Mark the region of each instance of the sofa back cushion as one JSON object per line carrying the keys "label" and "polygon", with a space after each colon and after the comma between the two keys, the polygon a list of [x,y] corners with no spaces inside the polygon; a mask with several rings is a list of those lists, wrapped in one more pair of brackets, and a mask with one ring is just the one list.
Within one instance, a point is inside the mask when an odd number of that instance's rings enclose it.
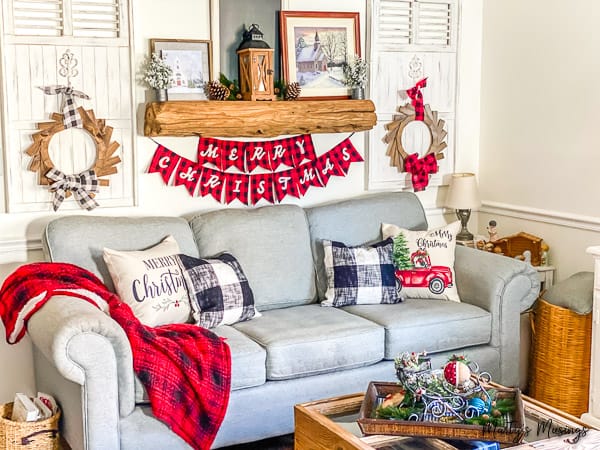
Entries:
{"label": "sofa back cushion", "polygon": [[191,225],[200,255],[209,258],[224,252],[231,253],[239,262],[248,280],[254,295],[257,310],[265,310],[311,303],[315,297],[315,279],[308,226],[304,210],[294,205],[278,205],[251,209],[231,209],[219,210],[195,216],[191,221]]}
{"label": "sofa back cushion", "polygon": [[324,256],[322,239],[339,241],[349,246],[353,246],[381,241],[381,222],[396,224],[404,228],[415,230],[427,230],[427,220],[421,203],[416,195],[410,192],[400,192],[398,193],[382,193],[306,209],[310,230],[310,235],[314,262],[316,270],[318,295],[320,299],[324,299],[327,288],[327,278],[324,265]]}
{"label": "sofa back cushion", "polygon": [[174,237],[182,253],[198,258],[198,253],[190,227],[185,219],[172,217],[142,217],[136,218],[85,216],[68,216],[53,220],[47,225],[42,238],[42,242],[46,259],[53,262],[68,262],[84,268],[99,276],[109,289],[114,291],[114,285],[106,265],[103,259],[103,251],[105,247],[116,250],[123,251],[144,250],[156,245],[169,235]]}

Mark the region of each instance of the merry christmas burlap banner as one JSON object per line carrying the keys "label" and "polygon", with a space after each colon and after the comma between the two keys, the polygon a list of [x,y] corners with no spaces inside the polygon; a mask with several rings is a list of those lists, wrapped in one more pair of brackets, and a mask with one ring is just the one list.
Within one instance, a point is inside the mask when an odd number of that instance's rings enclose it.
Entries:
{"label": "merry christmas burlap banner", "polygon": [[[184,185],[192,196],[204,196],[211,195],[215,200],[229,204],[237,199],[244,204],[255,204],[263,198],[270,203],[280,202],[287,194],[297,198],[302,197],[311,186],[325,187],[331,176],[345,176],[352,162],[362,162],[363,158],[353,145],[348,137],[327,152],[317,158],[310,134],[292,137],[270,141],[246,142],[199,137],[198,146],[198,161],[195,162],[181,156],[159,144],[156,149],[147,173],[159,172],[166,185]],[[271,172],[250,173],[257,168],[267,169]],[[287,170],[275,171],[281,165],[289,166]]]}

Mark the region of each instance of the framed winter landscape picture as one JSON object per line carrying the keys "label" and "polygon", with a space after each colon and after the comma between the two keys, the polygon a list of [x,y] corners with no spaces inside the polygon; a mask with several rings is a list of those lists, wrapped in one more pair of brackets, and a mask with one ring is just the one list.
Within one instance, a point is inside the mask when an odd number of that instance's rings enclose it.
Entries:
{"label": "framed winter landscape picture", "polygon": [[204,85],[211,79],[212,63],[212,55],[211,42],[207,40],[156,39],[150,39],[151,53],[156,52],[171,68],[173,73],[168,91],[168,97],[172,100],[206,100]]}
{"label": "framed winter landscape picture", "polygon": [[283,77],[287,83],[297,81],[301,88],[300,99],[338,99],[349,98],[349,88],[344,85],[343,66],[355,55],[360,55],[359,13],[350,12],[290,11],[280,11],[280,27]]}

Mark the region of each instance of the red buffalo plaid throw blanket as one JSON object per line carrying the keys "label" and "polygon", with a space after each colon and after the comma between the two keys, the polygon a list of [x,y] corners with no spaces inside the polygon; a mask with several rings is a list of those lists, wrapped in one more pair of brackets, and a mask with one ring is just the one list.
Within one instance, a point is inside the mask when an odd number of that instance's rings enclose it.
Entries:
{"label": "red buffalo plaid throw blanket", "polygon": [[90,302],[104,311],[108,310],[112,318],[120,324],[128,336],[132,349],[134,370],[147,390],[155,417],[164,422],[193,448],[202,450],[209,449],[223,420],[229,399],[231,364],[229,347],[223,340],[208,330],[194,325],[184,324],[165,325],[153,328],[142,325],[134,316],[129,306],[108,290],[95,275],[75,265],[60,263],[34,263],[20,267],[6,279],[0,291],[0,316],[5,326],[7,343],[16,343],[24,336],[29,318],[54,295],[64,295]]}

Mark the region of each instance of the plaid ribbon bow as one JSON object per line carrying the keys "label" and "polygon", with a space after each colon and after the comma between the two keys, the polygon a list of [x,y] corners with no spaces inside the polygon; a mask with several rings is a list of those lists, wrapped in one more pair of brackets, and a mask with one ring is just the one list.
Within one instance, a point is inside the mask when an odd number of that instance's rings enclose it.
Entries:
{"label": "plaid ribbon bow", "polygon": [[415,110],[415,120],[420,121],[424,121],[424,108],[423,95],[421,91],[422,88],[426,87],[426,82],[427,78],[424,78],[416,83],[415,86],[405,91],[411,99]]}
{"label": "plaid ribbon bow", "polygon": [[418,154],[414,153],[405,158],[404,165],[405,171],[411,174],[411,178],[414,190],[416,192],[425,190],[429,182],[429,175],[432,174],[437,173],[438,169],[437,160],[434,153],[429,153],[422,158],[418,158]]}
{"label": "plaid ribbon bow", "polygon": [[83,124],[79,113],[75,104],[74,97],[77,97],[89,100],[89,96],[81,91],[75,90],[70,86],[58,85],[41,87],[45,94],[52,95],[63,94],[63,102],[62,106],[63,116],[63,121],[65,128],[69,128],[73,127],[82,128]]}
{"label": "plaid ribbon bow", "polygon": [[52,168],[46,173],[46,177],[55,182],[50,186],[50,191],[54,192],[53,203],[53,208],[56,212],[65,198],[67,191],[71,191],[81,207],[87,210],[91,210],[99,206],[91,194],[99,192],[99,182],[94,170],[87,170],[75,175],[67,175],[59,170]]}

